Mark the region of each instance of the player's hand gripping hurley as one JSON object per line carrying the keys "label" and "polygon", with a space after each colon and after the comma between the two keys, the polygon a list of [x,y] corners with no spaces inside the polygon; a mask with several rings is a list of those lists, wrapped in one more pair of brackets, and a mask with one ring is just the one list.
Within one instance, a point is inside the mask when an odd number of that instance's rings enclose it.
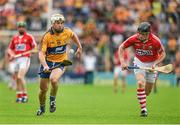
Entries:
{"label": "player's hand gripping hurley", "polygon": [[153,71],[157,71],[162,73],[166,73],[167,74],[173,71],[174,68],[172,64],[167,64],[169,65],[166,65],[159,67],[152,68],[148,67],[144,67],[132,66],[128,66],[127,69],[139,69]]}
{"label": "player's hand gripping hurley", "polygon": [[14,58],[17,58],[27,54],[39,52],[35,49],[33,49],[28,51],[15,55],[14,54]]}
{"label": "player's hand gripping hurley", "polygon": [[[69,60],[62,60],[64,61],[55,66],[49,69],[49,71],[53,71],[52,70],[60,67],[61,66],[68,66],[72,65],[72,62]],[[42,71],[37,74],[39,74],[45,71]]]}

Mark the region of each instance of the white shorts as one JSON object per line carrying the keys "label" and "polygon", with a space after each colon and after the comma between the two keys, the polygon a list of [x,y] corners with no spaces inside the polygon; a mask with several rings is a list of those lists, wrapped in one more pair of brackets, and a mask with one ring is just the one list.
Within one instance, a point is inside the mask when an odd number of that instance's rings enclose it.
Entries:
{"label": "white shorts", "polygon": [[21,69],[27,69],[28,71],[30,64],[30,58],[28,57],[18,57],[20,58],[16,58],[14,61],[14,71],[17,72]]}
{"label": "white shorts", "polygon": [[122,69],[120,65],[119,66],[115,66],[114,69],[114,75],[123,77],[127,75],[127,70],[122,71]]}
{"label": "white shorts", "polygon": [[[155,83],[155,82],[157,78],[157,72],[150,72],[145,70],[139,69],[134,69],[135,76],[137,74],[143,74],[144,76],[144,80],[149,83]],[[140,61],[139,59],[135,57],[134,60],[133,64],[134,62],[134,66],[137,66],[142,67],[140,66],[145,67],[152,67],[154,63],[154,62],[145,63]]]}

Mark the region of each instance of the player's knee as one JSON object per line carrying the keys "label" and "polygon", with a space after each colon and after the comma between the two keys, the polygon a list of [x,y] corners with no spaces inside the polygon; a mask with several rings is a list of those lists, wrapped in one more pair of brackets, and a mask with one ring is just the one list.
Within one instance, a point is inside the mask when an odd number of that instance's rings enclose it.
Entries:
{"label": "player's knee", "polygon": [[51,77],[50,80],[52,84],[57,84],[58,83],[58,79],[54,77]]}
{"label": "player's knee", "polygon": [[45,94],[47,93],[48,89],[49,88],[40,88],[40,93]]}
{"label": "player's knee", "polygon": [[140,88],[144,88],[145,87],[145,83],[141,81],[136,82],[138,83],[138,87]]}
{"label": "player's knee", "polygon": [[23,76],[18,75],[17,78],[17,80],[23,80]]}

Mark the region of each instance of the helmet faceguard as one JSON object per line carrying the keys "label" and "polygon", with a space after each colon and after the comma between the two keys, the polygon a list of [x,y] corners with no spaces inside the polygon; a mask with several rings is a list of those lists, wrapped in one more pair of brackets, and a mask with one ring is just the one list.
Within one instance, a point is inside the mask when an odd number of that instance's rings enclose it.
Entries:
{"label": "helmet faceguard", "polygon": [[52,15],[50,21],[51,19],[51,24],[55,23],[55,21],[59,21],[64,23],[65,21],[65,19],[63,15],[61,14],[54,14]]}
{"label": "helmet faceguard", "polygon": [[26,22],[20,21],[19,22],[18,21],[16,25],[18,26],[16,27],[26,27]]}
{"label": "helmet faceguard", "polygon": [[25,30],[26,26],[26,22],[20,21],[18,23],[17,21],[17,25],[16,23],[18,30],[18,31],[20,35],[24,35],[26,28]]}

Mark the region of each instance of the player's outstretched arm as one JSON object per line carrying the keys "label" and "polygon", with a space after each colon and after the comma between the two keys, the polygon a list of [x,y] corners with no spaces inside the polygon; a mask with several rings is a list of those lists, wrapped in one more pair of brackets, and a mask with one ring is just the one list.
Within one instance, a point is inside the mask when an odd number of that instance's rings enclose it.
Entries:
{"label": "player's outstretched arm", "polygon": [[44,71],[47,72],[49,71],[49,68],[46,62],[45,56],[46,57],[45,53],[41,51],[39,51],[39,58],[40,62],[43,66],[44,67]]}
{"label": "player's outstretched arm", "polygon": [[153,68],[164,60],[166,56],[165,50],[163,48],[163,50],[160,54],[159,52],[159,57],[155,62],[153,66]]}
{"label": "player's outstretched arm", "polygon": [[76,55],[79,57],[81,57],[82,53],[82,47],[80,42],[76,34],[73,34],[72,39],[76,44],[78,48],[76,52]]}
{"label": "player's outstretched arm", "polygon": [[118,52],[119,50],[119,57],[121,64],[122,70],[123,70],[127,69],[127,65],[125,61],[124,60],[124,55],[123,57],[125,49],[123,44],[122,43],[119,47]]}

